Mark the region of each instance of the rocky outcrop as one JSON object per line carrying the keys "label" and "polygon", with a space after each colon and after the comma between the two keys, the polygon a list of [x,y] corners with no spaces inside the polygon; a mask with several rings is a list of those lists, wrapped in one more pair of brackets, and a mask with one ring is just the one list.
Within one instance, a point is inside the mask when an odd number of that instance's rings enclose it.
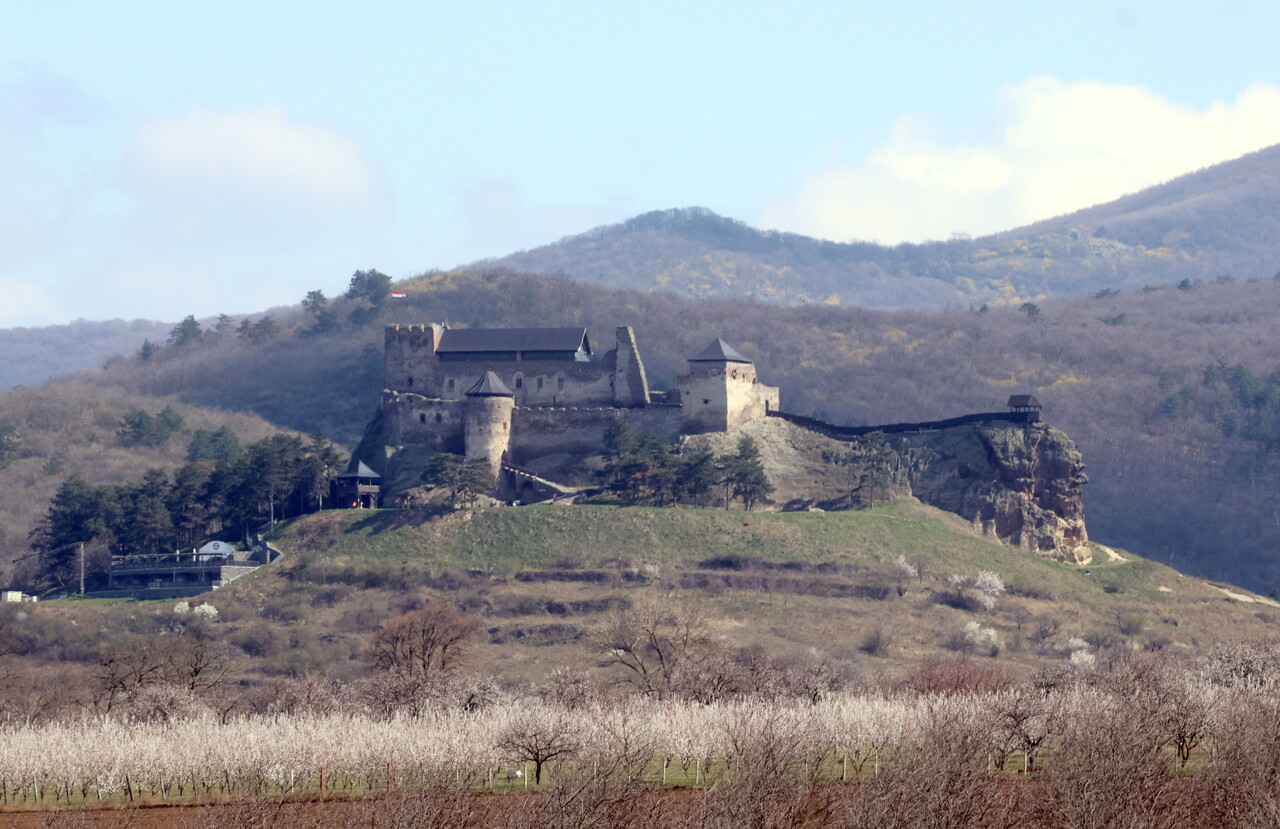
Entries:
{"label": "rocky outcrop", "polygon": [[[834,509],[860,508],[887,498],[912,496],[927,504],[962,516],[980,532],[1054,560],[1082,564],[1091,561],[1083,510],[1082,487],[1087,482],[1081,455],[1067,434],[1042,423],[1014,423],[995,419],[945,428],[842,440],[774,417],[756,420],[736,433],[699,436],[688,443],[722,453],[732,451],[741,435],[753,437],[775,490],[774,499],[779,508],[793,510],[815,507]],[[860,466],[879,454],[873,449],[878,441],[892,451],[880,455],[882,473],[869,476]]]}
{"label": "rocky outcrop", "polygon": [[1052,559],[1079,564],[1089,563],[1091,557],[1083,511],[1082,487],[1087,481],[1081,454],[1064,432],[1044,424],[1012,424],[993,422],[890,437],[889,442],[897,452],[911,493],[923,502],[966,518],[985,533]]}

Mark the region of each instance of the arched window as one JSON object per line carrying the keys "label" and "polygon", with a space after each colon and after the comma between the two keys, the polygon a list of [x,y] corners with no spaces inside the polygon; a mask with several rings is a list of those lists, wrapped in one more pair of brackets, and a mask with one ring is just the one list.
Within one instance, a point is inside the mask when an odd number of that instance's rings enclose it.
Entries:
{"label": "arched window", "polygon": [[425,424],[427,420],[427,417],[425,413],[420,413],[419,415],[419,419],[421,424]]}
{"label": "arched window", "polygon": [[522,374],[518,373],[514,375],[513,384],[515,389],[523,389],[523,378]]}
{"label": "arched window", "polygon": [[557,391],[563,391],[565,387],[565,378],[562,374],[557,377]]}

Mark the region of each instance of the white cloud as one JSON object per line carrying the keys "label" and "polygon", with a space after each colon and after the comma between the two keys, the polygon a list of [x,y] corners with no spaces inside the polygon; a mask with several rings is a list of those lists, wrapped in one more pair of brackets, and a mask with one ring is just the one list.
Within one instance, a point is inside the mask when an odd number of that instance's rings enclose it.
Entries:
{"label": "white cloud", "polygon": [[1228,160],[1280,141],[1280,89],[1268,84],[1253,85],[1230,102],[1216,102],[1203,111],[1174,103],[1144,88],[1091,82],[1068,83],[1049,77],[1035,77],[1003,91],[989,140],[955,145],[939,141],[923,118],[902,116],[884,145],[857,164],[834,166],[806,178],[793,198],[764,210],[760,224],[831,239],[873,239],[886,243],[947,238],[952,232],[991,233],[1101,203],[1202,167]]}
{"label": "white cloud", "polygon": [[134,137],[134,148],[143,171],[166,185],[183,187],[234,188],[249,192],[287,193],[306,198],[363,202],[373,197],[378,188],[376,173],[353,142],[330,129],[291,122],[279,106],[216,113],[199,108],[181,119],[145,124]]}
{"label": "white cloud", "polygon": [[57,304],[47,291],[32,281],[8,280],[0,280],[0,328],[22,326],[34,324],[44,324],[46,319],[58,317]]}
{"label": "white cloud", "polygon": [[139,218],[181,238],[221,238],[228,242],[245,245],[287,236],[302,237],[383,213],[388,197],[381,173],[352,140],[330,128],[293,122],[278,105],[257,108],[223,112],[197,109],[180,118],[146,124],[133,135],[130,170],[140,198]]}

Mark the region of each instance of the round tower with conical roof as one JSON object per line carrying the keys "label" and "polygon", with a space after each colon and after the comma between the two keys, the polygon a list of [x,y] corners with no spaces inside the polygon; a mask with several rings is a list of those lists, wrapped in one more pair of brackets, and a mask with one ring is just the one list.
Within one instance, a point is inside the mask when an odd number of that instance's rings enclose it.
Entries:
{"label": "round tower with conical roof", "polygon": [[760,384],[753,363],[724,341],[718,338],[696,356],[688,359],[688,373],[677,378],[682,408],[681,431],[687,434],[714,432],[730,432],[778,407],[779,401],[778,389]]}
{"label": "round tower with conical roof", "polygon": [[510,445],[512,415],[514,407],[514,394],[493,371],[488,371],[465,393],[464,416],[464,435],[465,457],[469,459],[485,458],[496,478],[502,460]]}

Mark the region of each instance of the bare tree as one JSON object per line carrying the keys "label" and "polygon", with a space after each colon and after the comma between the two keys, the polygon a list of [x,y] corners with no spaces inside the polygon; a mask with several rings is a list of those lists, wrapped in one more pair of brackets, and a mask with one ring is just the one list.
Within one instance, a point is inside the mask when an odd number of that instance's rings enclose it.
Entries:
{"label": "bare tree", "polygon": [[575,720],[565,710],[547,707],[540,707],[520,713],[501,733],[496,742],[497,747],[515,760],[533,763],[535,784],[540,784],[544,767],[547,763],[571,754],[578,750],[580,741]]}
{"label": "bare tree", "polygon": [[710,643],[706,618],[697,607],[669,599],[649,598],[636,603],[632,608],[614,612],[594,640],[595,646],[602,651],[609,662],[626,668],[629,679],[641,693],[661,699],[668,698],[675,688],[681,672],[700,652],[708,649]]}
{"label": "bare tree", "polygon": [[447,675],[459,670],[467,659],[469,646],[478,629],[474,622],[464,617],[454,607],[441,603],[435,603],[421,609],[410,612],[388,622],[375,632],[372,645],[372,659],[375,667],[384,671],[420,676],[435,674]]}

